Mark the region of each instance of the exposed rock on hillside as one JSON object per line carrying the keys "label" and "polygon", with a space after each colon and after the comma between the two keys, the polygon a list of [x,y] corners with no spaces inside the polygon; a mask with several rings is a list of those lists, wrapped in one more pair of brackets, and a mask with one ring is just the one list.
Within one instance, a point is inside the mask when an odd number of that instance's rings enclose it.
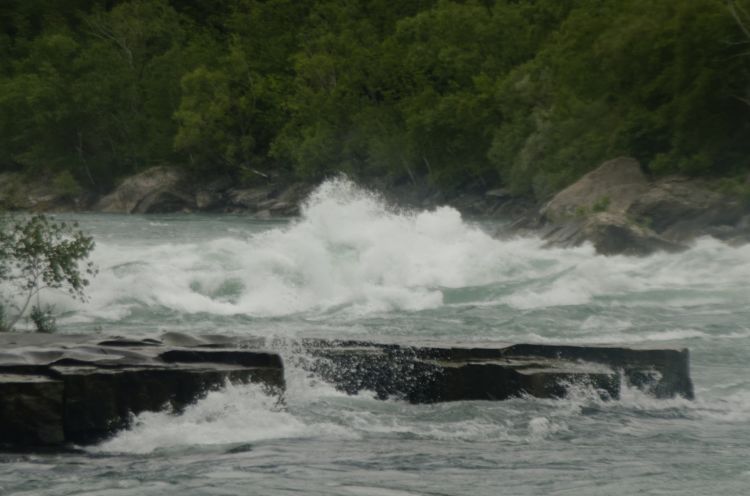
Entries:
{"label": "exposed rock on hillside", "polygon": [[190,181],[185,173],[179,169],[164,167],[154,167],[125,180],[111,193],[100,200],[93,210],[109,213],[166,213],[191,211],[195,210],[213,212],[243,212],[250,213],[262,218],[297,215],[301,203],[313,187],[300,183],[285,185],[271,183],[245,188],[237,188],[230,178],[221,178],[206,184],[198,184]]}
{"label": "exposed rock on hillside", "polygon": [[100,199],[95,207],[97,211],[109,213],[167,213],[195,209],[195,197],[187,183],[184,173],[176,168],[166,167],[154,167],[126,179],[110,194]]}
{"label": "exposed rock on hillside", "polygon": [[301,204],[313,188],[312,184],[294,183],[284,187],[271,184],[259,186],[253,188],[231,189],[227,192],[228,200],[224,210],[231,211],[245,211],[253,213],[262,218],[275,217],[285,217],[298,215]]}
{"label": "exposed rock on hillside", "polygon": [[37,211],[42,212],[59,212],[76,211],[89,208],[92,201],[92,195],[84,192],[73,182],[71,188],[59,183],[53,176],[45,176],[34,178],[18,173],[7,172],[0,174],[0,209]]}
{"label": "exposed rock on hillside", "polygon": [[712,235],[728,241],[740,241],[748,238],[748,208],[738,198],[718,192],[710,182],[677,177],[668,177],[652,182],[642,171],[639,163],[633,158],[618,158],[605,163],[553,197],[540,211],[543,227],[542,234],[549,244],[559,246],[575,246],[587,241],[591,242],[600,254],[621,254],[644,255],[660,250],[675,251],[686,247],[686,243],[701,235]]}
{"label": "exposed rock on hillside", "polygon": [[634,200],[645,194],[650,186],[648,179],[643,173],[639,163],[633,158],[618,158],[613,160],[606,162],[554,196],[551,201],[542,208],[541,213],[550,221],[564,221],[582,216],[593,211],[606,211],[613,214],[624,214],[628,209]]}

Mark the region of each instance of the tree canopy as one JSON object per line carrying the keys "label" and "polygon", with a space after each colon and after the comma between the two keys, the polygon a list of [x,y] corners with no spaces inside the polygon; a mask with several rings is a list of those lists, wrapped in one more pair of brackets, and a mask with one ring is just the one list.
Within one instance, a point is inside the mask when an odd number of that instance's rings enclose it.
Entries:
{"label": "tree canopy", "polygon": [[343,171],[360,178],[385,177],[398,181],[424,178],[445,189],[458,189],[468,184],[503,185],[518,193],[545,198],[606,159],[619,155],[634,155],[654,174],[734,176],[750,172],[750,0],[403,0],[223,0],[209,3],[192,0],[7,0],[0,7],[0,168],[62,175],[88,190],[107,192],[119,178],[154,165],[170,164],[186,168],[197,177],[228,176],[251,181],[255,174],[312,180]]}

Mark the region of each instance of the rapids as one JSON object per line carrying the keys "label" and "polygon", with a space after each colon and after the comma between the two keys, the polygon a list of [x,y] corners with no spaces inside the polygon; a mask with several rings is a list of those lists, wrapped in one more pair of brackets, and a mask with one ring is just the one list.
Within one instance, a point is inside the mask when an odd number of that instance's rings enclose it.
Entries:
{"label": "rapids", "polygon": [[85,495],[89,496],[298,494],[355,495],[557,494],[562,495],[640,494],[745,495],[750,484],[750,374],[746,371],[750,352],[750,246],[732,247],[706,237],[685,252],[640,258],[597,256],[589,245],[574,249],[545,249],[539,239],[488,234],[504,230],[502,220],[466,219],[449,206],[425,211],[399,210],[343,178],[323,183],[306,202],[299,219],[260,221],[233,215],[67,215],[94,236],[97,244],[93,257],[100,271],[89,289],[90,300],[83,303],[49,292],[42,298],[58,309],[60,331],[149,336],[165,331],[252,334],[284,343],[301,336],[374,338],[404,336],[428,339],[681,346],[690,347],[697,400],[657,400],[626,388],[620,401],[604,401],[584,388],[562,401],[519,398],[504,402],[462,402],[427,406],[375,400],[370,394],[348,397],[293,365],[304,358],[283,347],[289,388],[283,405],[253,386],[231,386],[210,394],[179,415],[164,411],[139,415],[132,428],[99,445],[75,454],[0,454],[0,494],[32,496]]}

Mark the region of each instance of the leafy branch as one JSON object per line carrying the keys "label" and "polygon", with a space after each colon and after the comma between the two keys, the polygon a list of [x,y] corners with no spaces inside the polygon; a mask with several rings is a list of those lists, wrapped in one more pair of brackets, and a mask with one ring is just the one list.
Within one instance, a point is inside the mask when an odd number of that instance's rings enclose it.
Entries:
{"label": "leafy branch", "polygon": [[94,247],[94,239],[79,230],[77,223],[56,222],[44,215],[35,215],[23,220],[10,221],[6,218],[2,223],[3,230],[0,234],[0,282],[4,282],[17,293],[23,296],[23,302],[16,307],[17,313],[5,327],[11,330],[27,311],[33,299],[46,289],[61,290],[82,301],[86,300],[85,289],[89,284],[89,277],[93,277],[98,271],[88,258]]}

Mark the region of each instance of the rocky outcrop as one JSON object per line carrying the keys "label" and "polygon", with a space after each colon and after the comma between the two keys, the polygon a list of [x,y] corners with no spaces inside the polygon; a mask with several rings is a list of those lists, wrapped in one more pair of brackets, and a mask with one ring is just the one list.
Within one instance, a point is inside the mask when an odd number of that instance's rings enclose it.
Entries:
{"label": "rocky outcrop", "polygon": [[195,196],[188,184],[184,173],[178,169],[171,167],[154,167],[126,179],[111,193],[101,198],[94,208],[97,211],[108,213],[167,213],[194,210],[195,206]]}
{"label": "rocky outcrop", "polygon": [[277,185],[270,184],[252,188],[232,189],[228,190],[227,195],[228,199],[225,210],[230,211],[243,211],[252,213],[260,218],[299,216],[301,204],[313,189],[312,185],[304,183],[293,183],[282,188]]}
{"label": "rocky outcrop", "polygon": [[230,178],[225,177],[203,184],[190,181],[185,173],[179,169],[170,167],[154,167],[124,180],[113,192],[100,199],[93,210],[108,213],[165,213],[198,211],[219,213],[238,212],[253,214],[260,218],[298,216],[301,203],[311,190],[313,186],[302,183],[295,183],[283,185],[270,182],[252,187],[238,188]]}
{"label": "rocky outcrop", "polygon": [[89,209],[93,201],[93,195],[85,192],[74,182],[70,176],[62,175],[57,178],[51,175],[44,175],[33,178],[28,175],[12,172],[0,173],[0,209],[33,211],[38,212],[65,212]]}
{"label": "rocky outcrop", "polygon": [[679,177],[668,177],[651,181],[642,171],[639,163],[633,158],[618,158],[605,163],[553,197],[540,211],[543,226],[541,233],[550,246],[576,246],[588,241],[592,243],[599,253],[607,255],[619,254],[646,255],[658,250],[675,251],[685,248],[687,243],[701,235],[712,235],[728,241],[739,241],[750,239],[750,219],[747,205],[738,198],[722,193],[711,182]]}
{"label": "rocky outcrop", "polygon": [[633,158],[618,158],[606,162],[557,194],[543,207],[541,213],[550,221],[563,221],[581,216],[592,211],[606,211],[612,214],[624,214],[628,209],[634,200],[645,194],[650,187],[649,180],[642,171],[639,163]]}
{"label": "rocky outcrop", "polygon": [[734,238],[741,239],[750,233],[746,225],[750,211],[746,202],[735,196],[719,192],[717,185],[708,181],[676,177],[668,177],[654,182],[644,194],[634,199],[626,212],[629,216],[665,238],[677,242],[689,241],[700,235],[710,235],[730,241]]}
{"label": "rocky outcrop", "polygon": [[0,446],[16,448],[53,447],[96,442],[131,424],[134,414],[165,409],[179,411],[209,391],[223,386],[227,382],[260,383],[272,394],[281,394],[285,385],[281,356],[269,349],[295,350],[292,356],[303,367],[351,395],[368,389],[381,398],[395,398],[417,403],[466,400],[499,400],[526,395],[544,398],[564,397],[572,387],[588,387],[605,398],[618,398],[623,384],[642,389],[658,398],[693,397],[687,350],[487,343],[443,344],[410,342],[384,343],[306,339],[293,342],[269,342],[257,337],[197,336],[169,333],[157,339],[108,339],[79,335],[0,334],[0,436]]}
{"label": "rocky outcrop", "polygon": [[487,343],[480,346],[473,344],[446,344],[442,345],[413,343],[383,344],[356,341],[334,342],[308,342],[308,352],[322,360],[308,363],[308,367],[345,392],[353,394],[363,390],[373,390],[379,398],[396,397],[415,403],[467,400],[499,400],[526,395],[542,398],[558,398],[566,396],[571,387],[590,387],[604,398],[619,399],[621,384],[642,389],[659,398],[679,396],[693,399],[693,388],[689,373],[688,350],[665,349],[659,350],[606,347],[520,344],[515,345]]}
{"label": "rocky outcrop", "polygon": [[548,246],[578,246],[586,242],[592,243],[598,253],[604,255],[624,255],[645,256],[657,251],[677,252],[686,248],[683,244],[671,241],[659,235],[652,230],[636,223],[625,215],[605,212],[598,212],[559,222],[548,222],[541,231],[542,236],[546,241]]}
{"label": "rocky outcrop", "polygon": [[3,350],[0,354],[0,444],[15,446],[60,446],[71,443],[82,444],[96,442],[129,425],[134,414],[165,409],[179,411],[209,391],[224,386],[227,381],[242,383],[256,382],[277,393],[284,389],[283,367],[279,355],[258,350],[238,352],[235,348],[225,349],[215,345],[205,348],[166,347],[158,340],[131,340],[113,339],[102,341],[83,336],[46,336],[42,339],[21,334],[2,334],[0,338]]}

